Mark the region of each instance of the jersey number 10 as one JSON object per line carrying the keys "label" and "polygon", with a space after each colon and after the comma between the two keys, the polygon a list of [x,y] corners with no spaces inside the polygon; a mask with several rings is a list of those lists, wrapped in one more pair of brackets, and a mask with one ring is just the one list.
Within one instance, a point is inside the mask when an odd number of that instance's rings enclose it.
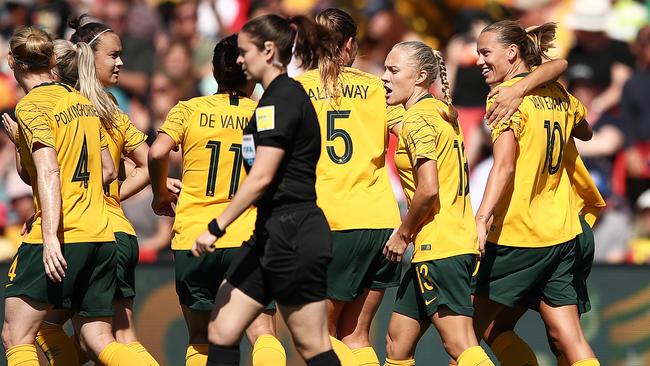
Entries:
{"label": "jersey number 10", "polygon": [[[219,141],[211,140],[206,143],[206,148],[211,150],[210,162],[206,190],[206,195],[211,197],[215,195],[216,183],[221,142]],[[229,151],[234,153],[233,163],[230,186],[228,196],[228,198],[232,198],[237,191],[239,183],[243,160],[242,151],[242,144],[232,143]]]}
{"label": "jersey number 10", "polygon": [[[559,122],[555,121],[551,128],[551,123],[548,119],[544,121],[544,126],[546,130],[547,140],[547,144],[545,160],[544,165],[544,170],[548,169],[548,174],[553,175],[558,172],[563,157],[564,139],[562,130]],[[556,134],[559,135],[559,149],[558,160],[554,164],[553,159],[556,142]]]}

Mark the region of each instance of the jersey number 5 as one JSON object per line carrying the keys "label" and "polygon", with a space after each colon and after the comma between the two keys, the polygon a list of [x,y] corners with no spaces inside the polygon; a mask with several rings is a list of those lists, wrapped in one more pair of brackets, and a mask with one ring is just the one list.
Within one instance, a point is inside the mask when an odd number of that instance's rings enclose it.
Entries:
{"label": "jersey number 5", "polygon": [[[546,130],[547,140],[547,144],[546,155],[543,169],[546,170],[548,167],[548,173],[552,175],[558,172],[563,156],[564,141],[563,134],[560,124],[556,121],[554,122],[552,128],[549,120],[544,120],[544,126]],[[554,153],[556,141],[556,134],[559,135],[559,151],[558,158],[556,163],[553,162]]]}
{"label": "jersey number 5", "polygon": [[84,137],[81,151],[75,170],[74,174],[72,178],[72,182],[83,182],[84,188],[88,188],[88,183],[90,175],[88,168],[88,154],[87,141],[84,133]]}
{"label": "jersey number 5", "polygon": [[334,146],[327,146],[326,149],[328,155],[333,162],[337,164],[345,164],[351,159],[353,151],[353,144],[351,136],[343,129],[335,127],[336,119],[349,119],[351,111],[349,110],[341,110],[337,111],[327,111],[327,142],[332,141],[337,138],[342,138],[344,145],[344,151],[342,155],[338,155],[335,150]]}
{"label": "jersey number 5", "polygon": [[[211,197],[215,195],[217,173],[220,154],[221,141],[217,141],[211,140],[207,142],[206,148],[210,149],[211,151],[210,163],[206,188],[206,195]],[[232,143],[229,151],[234,153],[232,172],[228,198],[232,198],[237,191],[239,183],[242,164],[243,160],[242,153],[242,145],[240,144]]]}

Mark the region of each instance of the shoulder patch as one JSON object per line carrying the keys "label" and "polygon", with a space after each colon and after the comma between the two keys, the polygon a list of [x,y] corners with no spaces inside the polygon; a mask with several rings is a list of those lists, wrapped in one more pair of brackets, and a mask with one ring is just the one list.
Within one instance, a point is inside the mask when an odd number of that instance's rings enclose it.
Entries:
{"label": "shoulder patch", "polygon": [[257,124],[257,128],[258,132],[275,129],[275,119],[274,121],[275,113],[275,106],[273,105],[268,106],[258,107],[255,111],[255,115]]}

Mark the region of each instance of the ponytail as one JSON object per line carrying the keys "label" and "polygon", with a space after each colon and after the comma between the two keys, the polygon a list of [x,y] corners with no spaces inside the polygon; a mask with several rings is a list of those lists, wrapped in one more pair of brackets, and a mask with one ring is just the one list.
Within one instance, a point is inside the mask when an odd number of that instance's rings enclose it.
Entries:
{"label": "ponytail", "polygon": [[437,50],[433,50],[434,57],[437,60],[441,83],[442,85],[442,90],[444,97],[444,101],[447,106],[447,111],[442,111],[441,114],[446,121],[457,123],[458,117],[458,112],[454,107],[452,103],[451,89],[448,80],[446,65],[443,57],[441,52]]}
{"label": "ponytail", "polygon": [[61,81],[67,83],[80,91],[93,105],[96,109],[103,126],[107,131],[114,127],[119,110],[113,98],[103,87],[96,74],[93,51],[89,45],[83,42],[77,43],[76,45],[69,41],[63,40],[56,40],[54,43],[54,53],[56,56],[56,63],[53,71]]}
{"label": "ponytail", "polygon": [[550,59],[547,53],[549,49],[554,47],[553,42],[556,34],[557,24],[552,22],[535,27],[528,31],[523,28],[516,21],[505,20],[488,25],[482,32],[495,32],[500,43],[507,46],[513,44],[517,46],[519,50],[519,56],[528,67],[538,66],[542,63],[542,59]]}
{"label": "ponytail", "polygon": [[318,68],[321,76],[321,81],[325,89],[326,94],[331,98],[336,99],[340,96],[340,90],[338,81],[341,70],[341,64],[333,59],[335,50],[333,43],[333,39],[330,32],[322,26],[303,16],[297,16],[290,19],[290,23],[296,28],[296,36],[294,50],[294,55],[301,60],[301,67],[309,70]]}

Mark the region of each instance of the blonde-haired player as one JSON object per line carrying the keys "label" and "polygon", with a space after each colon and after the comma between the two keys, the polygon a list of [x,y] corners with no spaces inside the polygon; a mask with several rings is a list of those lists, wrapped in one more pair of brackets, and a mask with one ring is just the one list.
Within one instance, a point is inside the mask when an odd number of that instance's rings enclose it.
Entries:
{"label": "blonde-haired player", "polygon": [[[414,353],[419,338],[432,322],[439,333],[446,351],[458,365],[488,366],[493,364],[485,352],[479,345],[472,326],[472,278],[477,265],[478,250],[476,233],[469,196],[469,169],[464,150],[464,141],[456,110],[452,106],[445,65],[441,54],[423,43],[415,41],[396,44],[386,58],[383,78],[389,104],[402,104],[406,109],[400,130],[395,159],[403,188],[410,206],[401,225],[387,243],[384,252],[392,261],[400,261],[409,242],[414,242],[414,252],[410,267],[401,282],[388,330],[386,365],[415,365]],[[428,89],[439,78],[443,88],[444,100],[434,99]]]}
{"label": "blonde-haired player", "polygon": [[[103,195],[103,184],[115,180],[116,174],[101,128],[97,110],[89,101],[69,85],[55,82],[51,72],[54,62],[53,42],[47,33],[37,28],[29,27],[18,30],[10,42],[10,65],[18,82],[27,93],[15,109],[20,129],[17,140],[21,161],[34,188],[35,218],[31,230],[20,247],[9,270],[5,294],[5,323],[2,334],[9,365],[39,365],[33,343],[37,330],[48,311],[54,307],[68,308],[74,313],[73,322],[85,347],[94,355],[95,359],[106,365],[146,365],[137,353],[116,342],[111,331],[110,318],[113,314],[112,297],[115,290],[115,244]],[[87,45],[81,45],[78,51],[78,61],[92,66],[92,53]],[[89,217],[94,218],[91,225],[85,220]]]}

